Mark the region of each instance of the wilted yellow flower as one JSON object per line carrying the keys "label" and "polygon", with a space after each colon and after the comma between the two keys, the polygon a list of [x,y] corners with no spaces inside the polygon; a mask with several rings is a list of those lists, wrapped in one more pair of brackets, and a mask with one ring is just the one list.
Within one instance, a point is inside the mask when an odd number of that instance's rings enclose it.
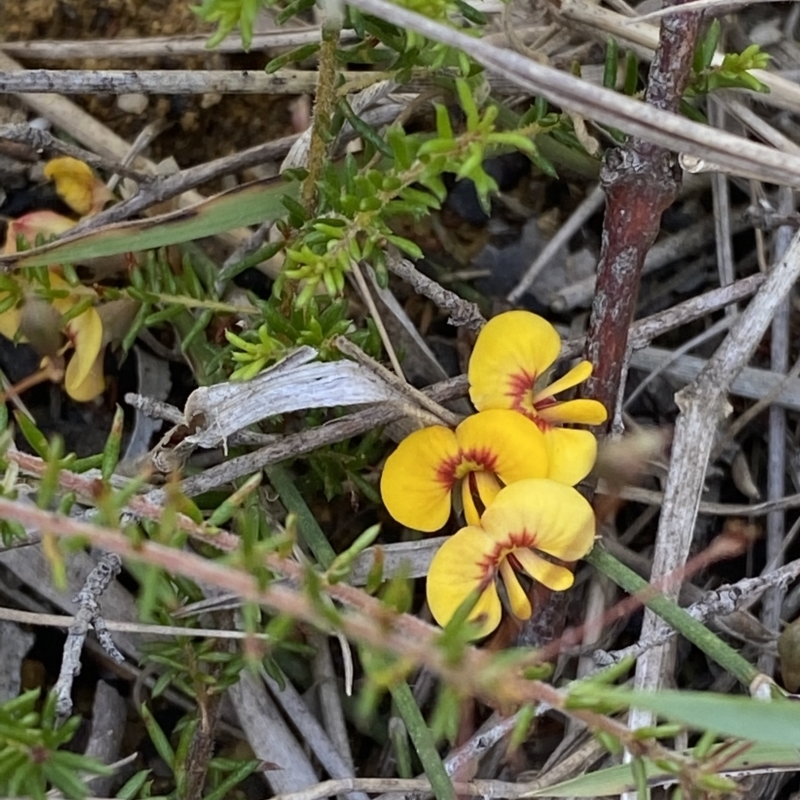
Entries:
{"label": "wilted yellow flower", "polygon": [[599,401],[588,399],[557,401],[556,395],[583,382],[592,374],[591,362],[583,361],[561,378],[548,385],[544,382],[547,372],[557,359],[561,346],[560,337],[551,324],[538,315],[525,311],[511,311],[496,316],[485,325],[479,335],[469,362],[468,373],[470,399],[479,411],[490,409],[513,409],[534,422],[544,434],[550,467],[548,477],[573,486],[590,472],[596,458],[597,446],[595,435],[588,431],[559,427],[565,424],[599,425],[607,419],[607,411]]}
{"label": "wilted yellow flower", "polygon": [[47,162],[44,168],[44,176],[54,182],[57,193],[71,209],[81,216],[96,214],[114,196],[103,182],[98,179],[88,165],[77,159],[70,157],[58,157]]}
{"label": "wilted yellow flower", "polygon": [[3,255],[10,255],[17,252],[17,241],[21,235],[31,248],[35,245],[37,236],[41,235],[48,239],[54,236],[64,233],[76,224],[74,220],[50,210],[41,210],[28,213],[17,219],[10,220],[7,227],[6,238],[3,250]]}
{"label": "wilted yellow flower", "polygon": [[[43,367],[53,364],[54,359],[62,356],[71,346],[74,352],[67,365],[64,375],[64,386],[69,396],[80,402],[85,402],[101,394],[104,389],[103,364],[104,351],[102,322],[96,308],[90,307],[68,321],[62,330],[69,343],[53,352],[44,352]],[[22,306],[17,304],[0,314],[0,333],[13,340],[20,331],[22,341],[30,337],[35,345],[48,337],[32,334],[27,338],[25,326],[58,325],[58,319],[76,306],[85,295],[76,294],[72,286],[53,268],[49,268],[49,288],[64,295],[50,299],[49,304],[57,313],[55,320],[41,316],[26,321]],[[16,252],[17,237],[22,234],[29,243],[34,243],[37,234],[50,236],[64,232],[76,223],[51,211],[36,211],[9,223],[4,250],[5,254]],[[35,290],[25,279],[20,277],[24,294],[34,294]],[[9,296],[7,292],[1,292],[0,303]]]}
{"label": "wilted yellow flower", "polygon": [[486,635],[498,626],[502,613],[502,605],[496,584],[499,577],[503,583],[511,612],[519,619],[528,619],[533,611],[527,593],[516,573],[520,572],[555,591],[562,591],[571,587],[574,578],[571,570],[551,559],[572,562],[584,557],[592,549],[595,532],[595,519],[591,506],[575,489],[549,479],[526,479],[503,488],[483,514],[478,525],[468,525],[446,540],[434,556],[427,577],[426,590],[429,607],[436,621],[443,626],[451,620],[458,608],[475,592],[478,599],[467,618],[479,625],[475,638]]}
{"label": "wilted yellow flower", "polygon": [[[91,306],[67,323],[64,330],[75,352],[67,364],[64,380],[64,387],[70,397],[79,402],[88,402],[102,393],[105,387],[103,371],[104,350],[103,343],[103,327],[97,309]],[[73,308],[81,298],[75,294],[62,298],[54,298],[52,302],[55,309],[63,315]],[[50,278],[51,288],[69,290],[69,284],[56,273],[51,272]]]}

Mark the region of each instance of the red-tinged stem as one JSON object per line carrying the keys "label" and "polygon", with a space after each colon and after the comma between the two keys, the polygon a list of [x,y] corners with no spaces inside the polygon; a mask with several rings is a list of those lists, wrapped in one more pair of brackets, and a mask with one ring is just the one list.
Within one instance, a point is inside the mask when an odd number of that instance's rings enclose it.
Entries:
{"label": "red-tinged stem", "polygon": [[[631,137],[625,145],[607,153],[601,177],[607,195],[601,257],[586,346],[586,356],[594,365],[594,375],[584,386],[585,395],[600,400],[612,416],[616,406],[623,366],[625,362],[629,330],[635,313],[641,273],[645,257],[658,234],[662,214],[674,201],[680,185],[680,173],[673,153],[659,146]],[[700,24],[700,14],[682,13],[668,16],[662,19],[660,42],[650,69],[645,101],[661,109],[677,112],[684,91],[688,82]],[[668,0],[664,5],[680,5]]]}
{"label": "red-tinged stem", "polygon": [[[606,204],[601,255],[585,353],[594,366],[593,377],[583,385],[583,396],[599,399],[609,412],[609,422],[613,419],[628,347],[628,337],[635,313],[644,259],[659,231],[662,214],[676,198],[680,183],[680,172],[673,152],[631,136],[626,144],[607,153],[601,177],[606,194]],[[660,41],[649,72],[645,101],[661,109],[676,112],[688,82],[700,25],[700,14],[682,13],[664,17],[661,24]],[[560,613],[558,596],[545,592],[530,619],[524,623],[516,640],[541,646],[559,638],[563,630],[564,616]],[[664,6],[678,5],[686,0],[665,0]]]}

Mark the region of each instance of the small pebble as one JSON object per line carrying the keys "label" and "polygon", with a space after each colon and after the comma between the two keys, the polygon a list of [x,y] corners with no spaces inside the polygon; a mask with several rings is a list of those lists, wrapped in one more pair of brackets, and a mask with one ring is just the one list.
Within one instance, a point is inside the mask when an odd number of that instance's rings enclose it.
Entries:
{"label": "small pebble", "polygon": [[222,101],[222,94],[218,92],[209,92],[202,95],[200,106],[204,109],[210,108],[218,104]]}
{"label": "small pebble", "polygon": [[159,176],[166,176],[175,174],[181,170],[176,160],[173,156],[170,156],[157,164],[157,172]]}
{"label": "small pebble", "polygon": [[185,132],[190,132],[198,128],[199,112],[194,110],[185,112],[181,117],[180,122],[181,129]]}
{"label": "small pebble", "polygon": [[139,93],[120,94],[117,99],[117,105],[120,110],[126,113],[137,115],[143,113],[149,104],[149,100],[146,95]]}

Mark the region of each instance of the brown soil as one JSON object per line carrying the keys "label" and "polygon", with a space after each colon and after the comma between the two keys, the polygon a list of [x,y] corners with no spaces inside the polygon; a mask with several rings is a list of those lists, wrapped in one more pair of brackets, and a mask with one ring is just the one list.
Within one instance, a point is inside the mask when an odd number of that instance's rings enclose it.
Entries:
{"label": "brown soil", "polygon": [[[170,125],[151,146],[148,154],[157,161],[173,156],[182,168],[238,151],[292,132],[289,97],[239,96],[152,96],[142,114],[124,113],[117,105],[115,95],[72,98],[121,136],[132,141],[145,125],[156,120],[166,120]],[[99,4],[73,0],[22,0],[4,7],[0,41],[125,38],[192,34],[212,29],[192,12],[190,0],[106,0]],[[206,55],[180,58],[173,56],[144,60],[103,60],[90,58],[72,61],[47,62],[25,61],[27,67],[74,69],[262,69],[268,58],[262,53],[232,56],[210,52]]]}

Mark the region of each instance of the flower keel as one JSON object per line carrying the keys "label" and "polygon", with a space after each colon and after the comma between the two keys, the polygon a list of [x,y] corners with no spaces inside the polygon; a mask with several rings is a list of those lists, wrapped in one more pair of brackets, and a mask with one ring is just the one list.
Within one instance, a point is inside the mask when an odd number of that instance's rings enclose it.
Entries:
{"label": "flower keel", "polygon": [[487,635],[500,623],[501,602],[495,583],[501,577],[511,611],[517,618],[526,619],[533,613],[528,596],[517,575],[519,571],[557,592],[572,586],[573,576],[571,570],[551,560],[575,561],[587,554],[593,545],[595,526],[594,515],[588,502],[572,488],[548,479],[525,479],[501,489],[481,518],[481,526],[466,526],[445,542],[433,558],[427,578],[426,591],[431,612],[439,624],[446,625],[458,609],[475,591],[479,599],[467,618],[477,624],[476,637]]}

